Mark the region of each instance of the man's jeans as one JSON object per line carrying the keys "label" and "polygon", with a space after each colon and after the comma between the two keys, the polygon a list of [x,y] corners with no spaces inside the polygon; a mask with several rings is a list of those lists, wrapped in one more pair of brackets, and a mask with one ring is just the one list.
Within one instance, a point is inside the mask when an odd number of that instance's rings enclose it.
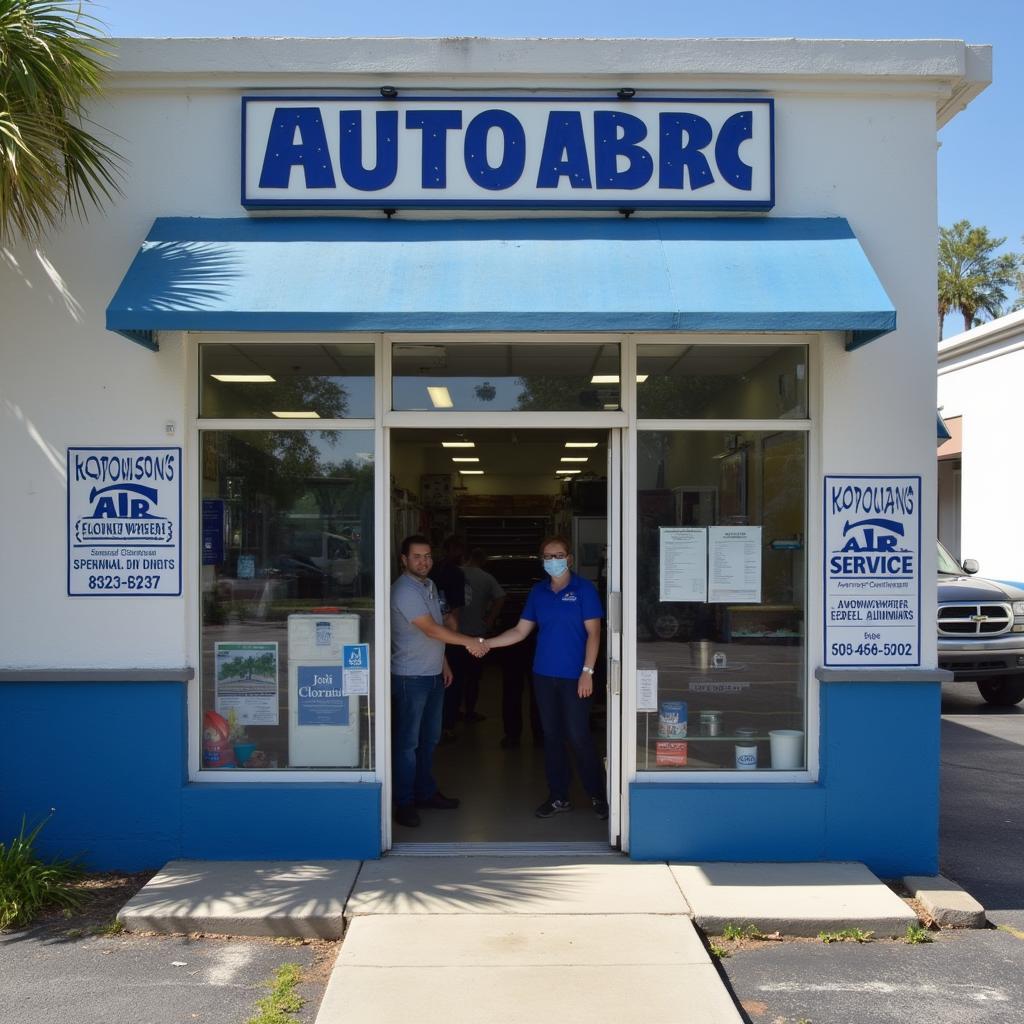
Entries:
{"label": "man's jeans", "polygon": [[413,676],[391,675],[391,688],[393,714],[392,737],[394,801],[397,806],[411,805],[415,800],[429,800],[439,789],[432,775],[432,763],[434,751],[440,737],[444,696],[443,676]]}
{"label": "man's jeans", "polygon": [[605,773],[590,731],[590,710],[592,698],[579,698],[578,693],[578,680],[548,676],[534,673],[534,691],[544,733],[545,766],[550,798],[564,801],[569,797],[570,769],[566,743],[571,747],[583,787],[592,798],[606,800]]}

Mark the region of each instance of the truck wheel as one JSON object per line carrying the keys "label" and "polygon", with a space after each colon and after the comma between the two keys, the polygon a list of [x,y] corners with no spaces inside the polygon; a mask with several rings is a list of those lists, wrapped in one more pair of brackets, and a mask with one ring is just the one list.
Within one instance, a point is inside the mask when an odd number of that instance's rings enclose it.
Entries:
{"label": "truck wheel", "polygon": [[1024,700],[1024,679],[1012,678],[1008,679],[995,679],[978,682],[978,688],[983,699],[989,704],[1006,707],[1013,706]]}

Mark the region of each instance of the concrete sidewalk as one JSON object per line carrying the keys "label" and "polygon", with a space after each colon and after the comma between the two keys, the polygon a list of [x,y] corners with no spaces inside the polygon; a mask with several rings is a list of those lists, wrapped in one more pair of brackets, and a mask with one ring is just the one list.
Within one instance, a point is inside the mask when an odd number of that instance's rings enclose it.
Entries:
{"label": "concrete sidewalk", "polygon": [[639,863],[613,854],[605,857],[390,856],[365,863],[338,861],[313,864],[171,862],[117,915],[129,930],[345,937],[316,1024],[388,1024],[415,1018],[425,1022],[572,1022],[620,1018],[659,1023],[737,1024],[741,1018],[693,923],[714,934],[730,923],[798,936],[855,926],[878,936],[900,935],[916,915],[863,865],[834,863],[786,864],[691,864]]}

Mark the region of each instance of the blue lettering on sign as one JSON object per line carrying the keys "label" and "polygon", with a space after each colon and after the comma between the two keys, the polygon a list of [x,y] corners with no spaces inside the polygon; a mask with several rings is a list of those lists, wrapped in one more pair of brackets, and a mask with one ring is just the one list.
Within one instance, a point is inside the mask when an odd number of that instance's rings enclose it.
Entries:
{"label": "blue lettering on sign", "polygon": [[[624,109],[595,99],[569,101],[564,98],[501,99],[501,105],[487,105],[478,98],[443,99],[435,106],[427,96],[395,101],[398,106],[379,110],[379,100],[318,97],[287,102],[246,98],[254,112],[251,130],[266,134],[261,161],[245,173],[243,204],[250,205],[368,206],[378,202],[401,205],[572,205],[611,206],[619,199],[640,206],[742,206],[767,208],[774,204],[772,100],[645,99]],[[247,145],[243,153],[258,161],[257,150]]]}
{"label": "blue lettering on sign", "polygon": [[[472,119],[466,131],[464,154],[466,168],[471,178],[483,188],[495,191],[507,189],[519,181],[525,168],[526,152],[526,136],[522,125],[516,117],[507,111],[495,109],[482,112]],[[492,168],[487,159],[487,146],[488,136],[492,129],[500,131],[503,141],[502,159],[498,166]]]}
{"label": "blue lettering on sign", "polygon": [[288,188],[292,166],[298,165],[304,168],[306,188],[333,188],[335,183],[329,150],[321,113],[318,107],[302,108],[277,108],[272,120],[260,180],[260,187]]}
{"label": "blue lettering on sign", "polygon": [[362,140],[362,111],[341,111],[340,116],[340,170],[344,181],[353,188],[363,191],[376,191],[387,187],[392,184],[396,176],[398,163],[398,115],[396,111],[382,111],[376,113],[376,159],[373,168],[367,169],[363,163]]}

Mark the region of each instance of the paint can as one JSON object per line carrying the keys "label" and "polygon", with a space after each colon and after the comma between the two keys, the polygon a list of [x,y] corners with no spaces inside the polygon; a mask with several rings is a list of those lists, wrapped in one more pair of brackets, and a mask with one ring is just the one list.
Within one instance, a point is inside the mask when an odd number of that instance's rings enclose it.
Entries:
{"label": "paint can", "polygon": [[659,708],[658,733],[659,738],[670,739],[677,739],[686,738],[688,725],[687,720],[687,703],[683,701],[661,701]]}

